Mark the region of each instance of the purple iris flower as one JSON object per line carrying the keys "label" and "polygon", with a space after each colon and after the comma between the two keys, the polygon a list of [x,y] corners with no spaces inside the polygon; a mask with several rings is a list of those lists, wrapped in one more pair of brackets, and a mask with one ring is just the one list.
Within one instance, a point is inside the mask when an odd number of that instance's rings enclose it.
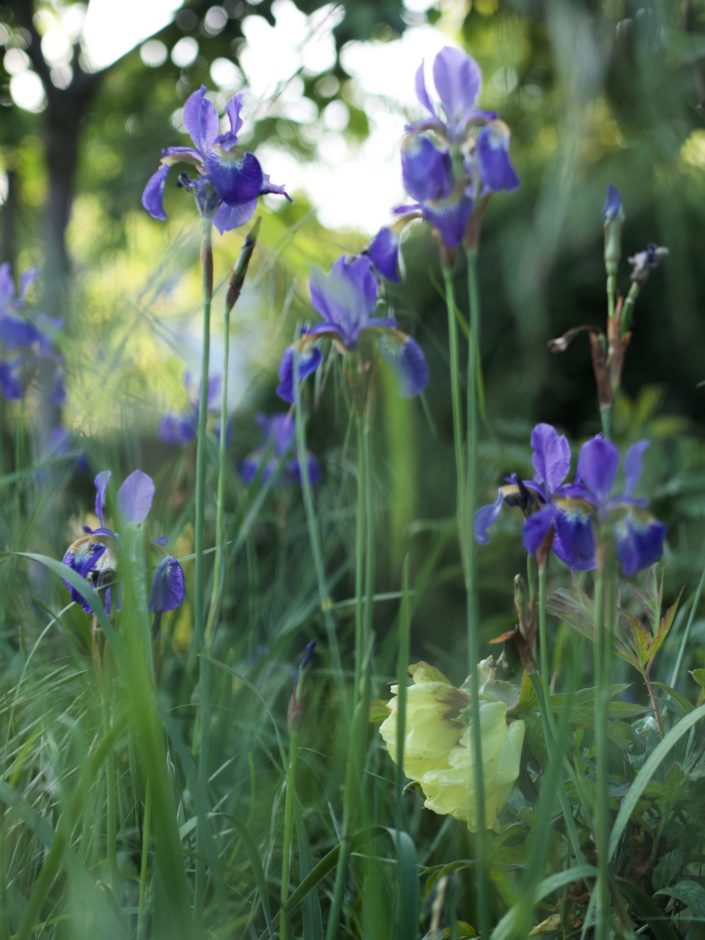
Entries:
{"label": "purple iris flower", "polygon": [[584,444],[579,455],[577,470],[577,482],[584,490],[587,498],[595,508],[598,524],[610,526],[617,558],[623,575],[630,576],[661,559],[666,528],[646,510],[646,500],[633,497],[640,478],[643,455],[650,442],[643,440],[630,447],[624,458],[624,490],[616,496],[611,496],[621,456],[615,444],[598,434]]}
{"label": "purple iris flower", "polygon": [[[262,482],[266,482],[280,472],[284,481],[301,484],[302,475],[300,463],[295,454],[295,427],[294,416],[288,412],[269,416],[261,414],[257,416],[257,422],[261,430],[263,441],[262,445],[246,457],[241,468],[241,477],[244,483],[249,484],[259,477]],[[308,478],[313,485],[321,482],[321,471],[317,460],[313,455],[307,454]]]}
{"label": "purple iris flower", "polygon": [[[95,479],[96,494],[95,511],[100,524],[96,529],[83,525],[85,534],[71,544],[64,555],[63,563],[87,580],[97,589],[104,591],[104,604],[107,614],[111,611],[113,604],[113,588],[117,572],[116,551],[119,535],[105,525],[104,510],[106,492],[112,475],[109,469],[98,474]],[[134,470],[122,483],[117,493],[118,516],[123,524],[140,524],[146,519],[151,509],[155,488],[152,479],[141,470]],[[175,558],[167,556],[160,562],[155,575],[150,596],[149,609],[155,612],[165,612],[179,605],[183,600],[185,591],[183,569]],[[80,593],[66,581],[73,600],[87,612],[92,613],[90,606]]]}
{"label": "purple iris flower", "polygon": [[159,220],[166,219],[163,204],[163,196],[168,174],[172,166],[178,163],[187,163],[195,167],[198,175],[194,180],[183,172],[179,178],[179,184],[194,194],[200,214],[211,219],[221,234],[247,223],[255,211],[258,197],[267,193],[279,194],[289,198],[283,187],[271,183],[254,154],[237,147],[238,134],[243,123],[240,114],[243,96],[241,92],[227,101],[226,112],[231,129],[221,135],[219,116],[213,104],[205,97],[206,89],[203,85],[186,100],[183,111],[184,125],[193,142],[194,147],[170,147],[163,150],[160,166],[147,183],[142,196],[142,205],[151,216]]}
{"label": "purple iris flower", "polygon": [[517,189],[519,180],[509,157],[510,128],[494,114],[475,107],[482,87],[481,73],[476,61],[457,48],[445,47],[436,55],[432,71],[437,103],[432,99],[426,84],[424,62],[416,72],[416,91],[418,100],[428,113],[428,117],[409,125],[402,146],[402,174],[406,190],[417,201],[416,208],[438,233],[447,249],[457,248],[464,240],[469,221],[480,200],[497,191]]}
{"label": "purple iris flower", "polygon": [[330,339],[341,353],[355,352],[361,342],[371,339],[376,342],[383,357],[394,369],[401,383],[401,394],[406,397],[414,397],[425,388],[429,378],[428,367],[422,350],[411,337],[399,330],[396,319],[392,317],[379,318],[372,315],[377,307],[379,286],[374,274],[373,262],[367,255],[342,256],[333,265],[328,275],[315,268],[309,280],[311,303],[324,320],[311,327],[304,327],[297,343],[286,350],[280,364],[278,393],[281,398],[290,403],[294,401],[294,365],[296,359],[299,379],[303,379],[318,368],[322,358],[317,343],[322,339]]}
{"label": "purple iris flower", "polygon": [[535,426],[531,435],[533,479],[524,481],[512,476],[506,485],[499,488],[496,502],[478,509],[475,518],[475,537],[482,545],[489,541],[488,531],[496,520],[504,504],[521,507],[526,517],[523,530],[523,544],[528,552],[535,555],[543,548],[551,547],[556,555],[573,570],[587,570],[595,566],[595,543],[592,518],[593,508],[581,486],[564,482],[570,468],[571,455],[568,440],[550,425],[542,423]]}
{"label": "purple iris flower", "polygon": [[[184,412],[180,413],[167,413],[161,420],[158,431],[158,438],[165,443],[181,445],[187,444],[196,439],[198,428],[198,420],[200,397],[200,392],[197,392],[196,397],[189,402]],[[207,404],[208,411],[217,414],[219,410],[219,399],[221,384],[221,376],[217,374],[210,378],[208,383]],[[193,375],[187,371],[183,377],[183,383],[187,393],[193,394]]]}
{"label": "purple iris flower", "polygon": [[53,374],[49,401],[53,404],[62,405],[65,399],[63,364],[63,358],[55,346],[55,337],[63,327],[63,320],[34,311],[28,315],[25,309],[27,291],[37,278],[37,270],[33,268],[21,274],[19,289],[15,290],[10,264],[6,262],[0,266],[0,350],[4,350],[4,355],[0,351],[0,392],[7,400],[18,400],[22,398],[30,381],[36,372],[40,360],[50,360],[53,364]]}
{"label": "purple iris flower", "polygon": [[603,209],[603,221],[606,226],[622,212],[622,200],[619,192],[612,184],[608,184]]}

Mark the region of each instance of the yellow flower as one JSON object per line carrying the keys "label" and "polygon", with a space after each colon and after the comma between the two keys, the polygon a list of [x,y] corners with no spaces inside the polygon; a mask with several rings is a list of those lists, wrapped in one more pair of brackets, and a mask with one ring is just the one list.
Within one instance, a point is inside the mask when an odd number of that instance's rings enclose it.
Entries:
{"label": "yellow flower", "polygon": [[[456,689],[436,670],[423,662],[409,668],[414,682],[407,690],[404,774],[419,784],[425,796],[425,806],[438,814],[448,814],[466,822],[471,830],[476,831],[476,798],[474,790],[474,756],[472,730],[467,713],[470,696],[464,688]],[[489,827],[496,826],[499,812],[507,800],[518,776],[524,733],[524,722],[517,721],[507,724],[507,703],[499,698],[500,684],[495,684],[493,664],[491,658],[478,665],[481,683],[480,700],[480,725],[485,793],[485,820]],[[393,760],[397,758],[398,687],[392,687],[393,697],[388,704],[390,714],[379,729]]]}

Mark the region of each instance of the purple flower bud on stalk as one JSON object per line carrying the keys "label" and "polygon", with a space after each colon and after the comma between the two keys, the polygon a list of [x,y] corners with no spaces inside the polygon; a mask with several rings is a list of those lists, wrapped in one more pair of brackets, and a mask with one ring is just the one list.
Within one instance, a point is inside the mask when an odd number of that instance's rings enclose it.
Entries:
{"label": "purple flower bud on stalk", "polygon": [[621,255],[621,234],[625,216],[623,211],[621,197],[616,188],[609,184],[603,209],[604,237],[604,259],[606,271],[609,276],[616,276],[618,265]]}

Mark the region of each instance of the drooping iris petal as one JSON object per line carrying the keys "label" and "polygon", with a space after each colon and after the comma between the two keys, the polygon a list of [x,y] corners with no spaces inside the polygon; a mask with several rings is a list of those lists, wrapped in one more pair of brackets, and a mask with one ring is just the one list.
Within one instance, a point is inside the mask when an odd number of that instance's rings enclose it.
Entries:
{"label": "drooping iris petal", "polygon": [[386,279],[393,282],[399,282],[401,278],[399,266],[399,237],[393,227],[385,226],[379,230],[365,252],[372,262],[376,270]]}
{"label": "drooping iris petal", "polygon": [[614,526],[615,548],[622,572],[626,576],[632,576],[640,570],[657,562],[662,556],[666,527],[646,512],[628,512],[622,521]]}
{"label": "drooping iris petal", "polygon": [[149,611],[159,613],[165,613],[175,609],[183,602],[185,594],[185,577],[181,564],[172,556],[166,556],[160,562],[155,572],[148,604]]}
{"label": "drooping iris petal", "polygon": [[474,524],[475,538],[478,543],[486,545],[489,541],[488,531],[494,524],[500,513],[504,502],[504,497],[501,489],[499,489],[497,498],[494,504],[489,504],[482,507],[476,511],[475,515]]}
{"label": "drooping iris petal", "polygon": [[457,248],[464,240],[469,220],[473,210],[473,199],[463,190],[456,190],[453,194],[442,199],[430,200],[422,205],[422,212],[424,217],[438,233],[445,246],[450,249]]}
{"label": "drooping iris petal", "polygon": [[416,341],[410,337],[397,331],[381,332],[379,344],[384,359],[393,369],[400,384],[400,394],[404,397],[414,397],[425,389],[429,380],[429,369],[424,353]]}
{"label": "drooping iris petal", "polygon": [[579,456],[577,468],[577,479],[585,485],[594,495],[599,505],[603,504],[608,498],[614,483],[619,462],[619,451],[613,443],[598,434],[583,445]]}
{"label": "drooping iris petal", "polygon": [[218,114],[214,106],[206,97],[206,88],[203,84],[200,89],[191,94],[185,103],[183,110],[183,119],[184,125],[197,148],[203,152],[207,151],[213,144],[218,134],[219,128],[219,121]]}
{"label": "drooping iris petal", "polygon": [[494,121],[483,128],[477,139],[477,155],[483,187],[483,192],[510,191],[518,188],[520,182],[509,157],[508,149],[510,136],[508,127],[501,121]]}
{"label": "drooping iris petal", "polygon": [[595,567],[595,541],[593,521],[589,506],[583,502],[568,500],[558,500],[556,504],[555,533],[552,547],[556,555],[573,570],[589,570]]}
{"label": "drooping iris petal", "polygon": [[539,423],[531,431],[532,463],[535,473],[535,481],[546,487],[549,493],[553,492],[563,481],[567,475],[570,468],[570,446],[566,437],[560,434],[550,425],[546,423]]}
{"label": "drooping iris petal", "polygon": [[643,454],[648,447],[650,442],[647,440],[642,440],[631,446],[627,452],[624,459],[624,470],[625,484],[624,497],[631,497],[640,479]]}
{"label": "drooping iris petal", "polygon": [[220,149],[213,149],[206,155],[205,164],[208,176],[219,197],[230,206],[240,206],[250,202],[260,195],[263,179],[263,173],[258,160],[252,153],[239,151],[224,151]]}
{"label": "drooping iris petal", "polygon": [[522,537],[524,547],[529,554],[536,555],[545,544],[555,524],[557,514],[554,505],[549,503],[530,515],[524,522]]}
{"label": "drooping iris petal", "polygon": [[277,387],[277,395],[285,401],[291,403],[295,402],[294,377],[294,369],[296,360],[296,369],[299,381],[304,379],[319,367],[322,357],[317,347],[313,346],[297,353],[294,348],[290,346],[285,351],[279,366],[279,383]]}
{"label": "drooping iris petal", "polygon": [[402,175],[405,188],[412,197],[422,203],[427,200],[445,197],[453,190],[454,184],[451,158],[448,150],[438,148],[429,135],[411,133],[404,137],[401,148]]}
{"label": "drooping iris petal", "polygon": [[124,480],[118,491],[117,498],[117,505],[121,519],[125,522],[139,523],[143,521],[150,511],[155,490],[153,480],[141,470],[135,470]]}
{"label": "drooping iris petal", "polygon": [[225,203],[221,204],[215,211],[212,218],[216,228],[221,234],[246,224],[250,219],[256,210],[258,200],[254,199],[252,201],[236,206],[230,206]]}
{"label": "drooping iris petal", "polygon": [[18,372],[13,363],[0,360],[0,390],[3,396],[7,400],[21,400],[23,393],[23,388],[19,377]]}
{"label": "drooping iris petal", "polygon": [[143,192],[141,202],[146,211],[154,218],[158,220],[166,220],[166,215],[163,206],[163,196],[167,178],[170,168],[168,165],[161,165],[148,181]]}
{"label": "drooping iris petal", "polygon": [[25,346],[29,346],[35,341],[40,339],[40,335],[36,328],[30,323],[22,318],[10,313],[0,314],[0,342],[4,343],[7,348],[14,349],[18,349]]}
{"label": "drooping iris petal", "polygon": [[95,478],[94,483],[96,489],[95,512],[100,522],[100,526],[104,527],[104,508],[105,494],[112,475],[110,470],[100,472]]}
{"label": "drooping iris petal", "polygon": [[474,59],[455,47],[444,47],[436,56],[433,66],[434,83],[446,116],[452,136],[457,138],[464,130],[467,122],[474,112],[474,105],[481,91],[482,79],[480,70]]}

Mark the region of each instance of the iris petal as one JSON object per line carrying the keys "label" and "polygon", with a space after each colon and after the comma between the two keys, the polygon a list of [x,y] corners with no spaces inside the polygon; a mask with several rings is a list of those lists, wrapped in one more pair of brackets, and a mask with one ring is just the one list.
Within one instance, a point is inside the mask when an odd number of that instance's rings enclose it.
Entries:
{"label": "iris petal", "polygon": [[410,195],[421,202],[442,198],[450,194],[454,186],[451,157],[447,150],[438,148],[427,134],[406,134],[401,147],[402,175],[405,188]]}
{"label": "iris petal", "polygon": [[642,440],[631,446],[627,452],[624,459],[624,470],[625,484],[624,497],[631,497],[640,479],[643,454],[648,447],[650,442],[647,440]]}
{"label": "iris petal", "polygon": [[524,548],[530,554],[535,555],[544,544],[551,530],[554,526],[557,514],[555,508],[552,504],[548,504],[536,512],[531,514],[525,521],[522,534]]}
{"label": "iris petal", "polygon": [[595,567],[595,540],[592,514],[586,510],[585,504],[566,502],[556,511],[555,526],[556,533],[553,544],[553,549],[556,555],[573,570],[589,570]]}
{"label": "iris petal", "polygon": [[124,480],[118,491],[117,498],[118,509],[121,517],[124,522],[138,523],[143,521],[150,512],[155,489],[152,478],[140,470],[135,470]]}
{"label": "iris petal", "polygon": [[149,214],[154,218],[158,220],[166,220],[166,215],[163,206],[163,197],[166,181],[170,168],[168,165],[163,165],[149,178],[142,195],[142,205]]}
{"label": "iris petal", "polygon": [[477,542],[481,544],[487,544],[489,540],[488,532],[498,517],[504,502],[504,497],[501,489],[500,489],[495,503],[486,505],[477,510],[474,521],[475,537]]}
{"label": "iris petal", "polygon": [[629,513],[614,529],[615,545],[616,553],[624,576],[632,576],[640,570],[653,564],[661,558],[665,536],[666,526],[645,513],[641,519],[635,513]]}
{"label": "iris petal", "polygon": [[249,202],[235,206],[230,206],[225,203],[221,204],[215,211],[213,215],[213,222],[217,230],[222,234],[247,223],[255,212],[258,200],[254,199]]}
{"label": "iris petal", "polygon": [[604,504],[612,489],[616,475],[619,462],[619,452],[616,446],[610,441],[598,434],[583,445],[579,456],[577,468],[577,479],[585,485],[596,498],[598,505]]}
{"label": "iris petal", "polygon": [[473,210],[473,199],[463,190],[457,190],[456,192],[442,199],[428,201],[422,205],[423,215],[438,233],[445,246],[450,249],[457,248],[464,240],[469,220]]}
{"label": "iris petal", "polygon": [[224,151],[217,149],[209,152],[206,156],[205,164],[210,181],[221,199],[230,206],[238,206],[250,202],[260,194],[263,181],[263,173],[258,160],[252,153],[246,152]]}
{"label": "iris petal", "polygon": [[106,490],[112,475],[110,470],[100,472],[95,478],[94,483],[96,489],[95,512],[100,522],[102,528],[104,525],[104,503]]}
{"label": "iris petal", "polygon": [[520,182],[509,157],[508,149],[509,141],[509,130],[503,122],[498,121],[490,123],[479,133],[477,140],[477,156],[481,174],[484,192],[509,191],[519,188]]}
{"label": "iris petal", "polygon": [[391,227],[385,226],[379,230],[365,252],[372,262],[376,270],[386,279],[393,282],[399,282],[401,278],[399,266],[399,237]]}
{"label": "iris petal", "polygon": [[213,144],[218,133],[219,127],[219,120],[217,111],[212,103],[205,97],[206,88],[203,84],[200,89],[190,95],[183,108],[183,122],[195,145],[203,152],[207,151]]}
{"label": "iris petal", "polygon": [[[294,366],[296,354],[294,347],[290,346],[285,351],[279,366],[279,383],[276,390],[279,397],[292,404],[295,400],[294,381]],[[305,378],[317,369],[321,361],[321,353],[315,345],[306,350],[298,353],[297,371],[299,382]]]}
{"label": "iris petal", "polygon": [[380,335],[380,349],[385,360],[393,369],[400,383],[400,394],[404,397],[414,397],[426,388],[429,378],[429,370],[425,356],[421,348],[415,340],[397,331],[393,333],[386,331]]}
{"label": "iris petal", "polygon": [[444,47],[436,56],[433,66],[434,83],[447,118],[451,132],[456,137],[462,133],[468,120],[473,114],[475,103],[480,94],[482,83],[481,71],[474,59],[455,47]]}
{"label": "iris petal", "polygon": [[533,428],[531,433],[532,463],[535,473],[535,481],[544,486],[550,494],[561,484],[567,475],[570,468],[570,446],[565,435],[559,435],[554,427],[546,423],[540,423]]}
{"label": "iris petal", "polygon": [[172,556],[167,556],[160,561],[155,573],[148,604],[148,609],[152,612],[165,613],[174,609],[182,603],[185,595],[185,579],[182,567],[176,558]]}

